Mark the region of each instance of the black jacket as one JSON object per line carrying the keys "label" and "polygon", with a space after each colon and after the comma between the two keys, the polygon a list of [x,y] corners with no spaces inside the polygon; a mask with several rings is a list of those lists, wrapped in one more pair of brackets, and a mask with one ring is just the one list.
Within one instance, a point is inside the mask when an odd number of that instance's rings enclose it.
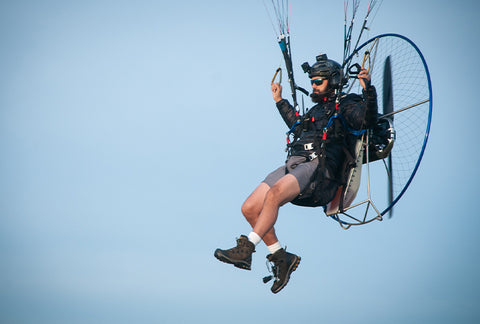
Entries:
{"label": "black jacket", "polygon": [[[329,192],[324,193],[324,197],[313,205],[324,205],[332,198],[337,187],[343,183],[342,177],[345,166],[346,154],[353,154],[352,149],[356,138],[355,131],[370,128],[376,124],[378,111],[375,87],[369,86],[362,96],[355,94],[341,95],[337,110],[335,94],[325,97],[323,101],[312,107],[305,115],[300,117],[296,116],[295,110],[287,100],[280,100],[276,105],[284,121],[293,132],[295,140],[289,146],[289,156],[303,156],[309,158],[314,151],[320,159],[318,175],[313,181],[322,181],[324,186],[328,185],[330,189],[322,188]],[[324,134],[324,128],[331,122],[327,130],[326,139],[321,139]],[[337,111],[339,118],[331,118]],[[322,187],[315,183],[318,192]],[[311,144],[313,149],[306,149]]]}

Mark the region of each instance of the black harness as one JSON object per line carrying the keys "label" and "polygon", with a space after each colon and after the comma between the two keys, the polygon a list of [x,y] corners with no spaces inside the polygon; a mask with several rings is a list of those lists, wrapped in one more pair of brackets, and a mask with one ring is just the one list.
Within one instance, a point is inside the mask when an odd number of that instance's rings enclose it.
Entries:
{"label": "black harness", "polygon": [[[318,123],[315,119],[315,115],[312,115],[313,109],[309,111],[301,118],[293,126],[287,133],[288,140],[291,134],[295,134],[292,142],[287,144],[288,156],[303,156],[311,161],[318,158],[319,163],[316,171],[312,178],[312,185],[299,195],[292,203],[297,205],[313,207],[324,206],[333,199],[339,186],[345,187],[348,177],[349,172],[355,165],[355,155],[354,148],[357,137],[366,131],[356,131],[349,128],[343,114],[343,107],[338,100],[332,101],[325,103],[324,109],[325,117],[323,121],[323,127],[319,127]],[[330,145],[336,145],[341,146],[341,152],[342,160],[338,161],[327,159],[328,149]],[[312,131],[311,142],[305,143],[300,141],[300,134],[308,131]],[[345,191],[343,189],[341,200],[343,202]],[[301,125],[301,133],[295,130]],[[336,165],[331,165],[335,162],[339,163]],[[339,208],[343,209],[342,204]]]}

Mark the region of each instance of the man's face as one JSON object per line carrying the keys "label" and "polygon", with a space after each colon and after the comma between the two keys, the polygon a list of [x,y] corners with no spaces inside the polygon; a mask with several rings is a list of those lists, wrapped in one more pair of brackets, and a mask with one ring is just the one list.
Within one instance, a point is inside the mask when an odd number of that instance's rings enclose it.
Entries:
{"label": "man's face", "polygon": [[329,89],[328,88],[328,79],[325,79],[321,77],[312,77],[311,80],[312,88],[312,92],[310,96],[311,97],[313,102],[316,103],[320,102],[322,98],[322,96],[326,95]]}
{"label": "man's face", "polygon": [[323,94],[327,92],[328,86],[328,79],[327,79],[320,77],[313,77],[312,79],[311,77],[312,91],[314,93],[319,94]]}

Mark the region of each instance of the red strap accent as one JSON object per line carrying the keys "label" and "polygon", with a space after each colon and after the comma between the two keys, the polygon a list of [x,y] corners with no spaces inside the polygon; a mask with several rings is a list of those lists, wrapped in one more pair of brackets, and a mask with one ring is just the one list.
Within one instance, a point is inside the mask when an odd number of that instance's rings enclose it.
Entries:
{"label": "red strap accent", "polygon": [[339,104],[337,102],[336,104],[336,110],[340,109],[339,108]]}
{"label": "red strap accent", "polygon": [[313,117],[311,119],[313,123],[315,121],[315,117],[311,116]]}
{"label": "red strap accent", "polygon": [[299,116],[299,112],[297,110],[295,113],[296,118],[297,117]]}
{"label": "red strap accent", "polygon": [[326,140],[327,138],[327,132],[324,132],[322,136],[322,140]]}

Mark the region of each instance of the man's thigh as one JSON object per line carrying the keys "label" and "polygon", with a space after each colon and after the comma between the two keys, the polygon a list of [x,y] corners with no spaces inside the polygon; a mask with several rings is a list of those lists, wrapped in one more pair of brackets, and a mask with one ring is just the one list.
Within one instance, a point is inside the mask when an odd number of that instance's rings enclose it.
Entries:
{"label": "man's thigh", "polygon": [[273,187],[269,190],[269,194],[271,194],[277,203],[281,206],[288,202],[289,202],[296,198],[300,193],[300,187],[298,182],[295,176],[291,174],[287,174],[277,181]]}

